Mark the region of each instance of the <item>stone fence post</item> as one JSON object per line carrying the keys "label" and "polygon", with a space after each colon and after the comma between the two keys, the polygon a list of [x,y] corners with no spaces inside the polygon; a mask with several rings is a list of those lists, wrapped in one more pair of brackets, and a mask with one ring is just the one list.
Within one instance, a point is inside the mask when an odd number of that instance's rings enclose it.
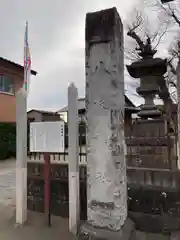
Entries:
{"label": "stone fence post", "polygon": [[179,61],[176,69],[177,77],[177,104],[178,102],[177,107],[177,131],[178,135],[177,140],[178,141],[177,146],[178,164],[177,162],[177,165],[180,170],[180,59]]}

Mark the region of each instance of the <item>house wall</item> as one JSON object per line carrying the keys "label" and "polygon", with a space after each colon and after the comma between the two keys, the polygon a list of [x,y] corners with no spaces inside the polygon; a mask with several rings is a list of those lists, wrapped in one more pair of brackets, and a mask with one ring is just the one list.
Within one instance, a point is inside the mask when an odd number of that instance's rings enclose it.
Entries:
{"label": "house wall", "polygon": [[[16,99],[15,95],[8,93],[4,93],[0,92],[0,122],[16,122]],[[13,80],[14,88],[15,92],[22,86],[23,82],[23,73],[17,72],[18,71],[13,68],[9,69],[7,67],[1,66],[0,67],[0,74],[9,75]]]}
{"label": "house wall", "polygon": [[42,122],[43,121],[43,117],[41,113],[36,111],[31,111],[27,113],[27,115],[28,119],[32,120],[36,122]]}
{"label": "house wall", "polygon": [[60,121],[60,115],[50,114],[43,114],[43,121],[47,122],[50,121]]}
{"label": "house wall", "polygon": [[16,98],[15,96],[3,93],[0,93],[0,122],[15,122],[16,118]]}
{"label": "house wall", "polygon": [[61,117],[66,123],[67,121],[67,112],[61,112],[60,115],[61,113]]}
{"label": "house wall", "polygon": [[28,119],[31,121],[32,120],[36,122],[41,122],[46,121],[44,122],[53,121],[60,121],[60,115],[56,115],[52,113],[53,114],[48,113],[47,115],[47,113],[43,113],[38,111],[33,111],[35,110],[28,112],[27,117],[28,115]]}

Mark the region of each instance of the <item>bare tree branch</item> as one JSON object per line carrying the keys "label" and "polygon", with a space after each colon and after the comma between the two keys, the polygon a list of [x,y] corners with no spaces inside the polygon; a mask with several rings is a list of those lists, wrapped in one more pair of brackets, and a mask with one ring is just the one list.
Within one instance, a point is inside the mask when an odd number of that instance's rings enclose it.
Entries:
{"label": "bare tree branch", "polygon": [[[142,57],[149,54],[153,56],[157,51],[156,50],[159,45],[160,44],[162,39],[165,35],[168,29],[169,25],[169,24],[166,23],[166,25],[162,27],[163,26],[158,26],[158,25],[154,28],[149,21],[147,15],[143,16],[143,12],[139,11],[136,9],[134,14],[134,9],[131,18],[132,16],[131,22],[128,26],[127,36],[131,37],[136,42],[137,46],[138,47],[134,48],[137,52],[136,57],[138,56]],[[133,52],[133,60],[135,55]]]}
{"label": "bare tree branch", "polygon": [[[143,12],[138,11],[136,10],[135,18],[131,20],[131,24],[129,24],[127,34],[136,43],[136,47],[130,50],[126,50],[125,56],[132,61],[144,58],[147,55],[152,56],[155,54],[158,47],[160,45],[166,34],[169,30],[172,22],[171,17],[180,27],[180,19],[177,14],[177,11],[170,6],[166,7],[161,4],[159,0],[157,2],[163,11],[167,16],[163,19],[158,19],[158,23],[154,25],[149,21],[147,15],[143,16]],[[169,90],[176,89],[176,69],[174,63],[171,61],[178,56],[180,57],[180,41],[176,47],[172,48],[173,50],[171,56],[173,57],[168,62],[169,70],[165,77],[162,77],[161,87],[162,87],[160,94],[161,99],[166,103],[170,104],[175,100],[175,96],[174,92],[171,100],[172,91]],[[133,15],[130,16],[133,17]]]}
{"label": "bare tree branch", "polygon": [[131,25],[128,25],[128,29],[131,33],[132,30],[133,32],[139,27],[143,24],[143,18],[141,13],[136,9],[134,10],[135,14],[135,18],[132,22]]}
{"label": "bare tree branch", "polygon": [[161,20],[165,21],[170,23],[170,21],[173,23],[179,24],[178,25],[180,28],[180,11],[179,13],[178,9],[174,3],[169,3],[165,5],[164,6],[160,0],[157,0],[155,5],[153,6],[155,7],[163,13],[166,15],[163,18],[161,15]]}
{"label": "bare tree branch", "polygon": [[176,75],[176,70],[172,63],[173,58],[172,60],[171,58],[171,60],[167,62],[170,68],[171,72],[175,75]]}
{"label": "bare tree branch", "polygon": [[153,49],[156,49],[160,43],[163,36],[167,33],[168,28],[168,24],[164,29],[162,33],[158,36],[158,32],[156,32],[156,34],[152,41],[152,42],[158,37],[157,43],[156,44]]}
{"label": "bare tree branch", "polygon": [[136,41],[136,43],[140,46],[138,47],[143,48],[144,46],[143,42],[140,37],[137,33],[136,31],[142,26],[144,19],[143,21],[143,17],[141,13],[142,12],[139,12],[136,8],[135,11],[135,19],[132,19],[132,20],[131,24],[128,25],[128,29],[127,36],[129,36]]}
{"label": "bare tree branch", "polygon": [[180,18],[176,15],[175,11],[176,10],[172,8],[170,4],[168,5],[169,11],[169,16],[173,18],[174,20],[179,26],[180,28]]}
{"label": "bare tree branch", "polygon": [[139,47],[143,49],[144,48],[144,44],[140,37],[137,35],[135,31],[129,30],[131,31],[128,31],[127,35],[134,39],[137,43],[139,46]]}
{"label": "bare tree branch", "polygon": [[130,50],[132,49],[127,49],[126,47],[125,51],[124,55],[125,53],[125,59],[132,61],[140,60],[142,58],[136,53],[138,52],[134,49]]}

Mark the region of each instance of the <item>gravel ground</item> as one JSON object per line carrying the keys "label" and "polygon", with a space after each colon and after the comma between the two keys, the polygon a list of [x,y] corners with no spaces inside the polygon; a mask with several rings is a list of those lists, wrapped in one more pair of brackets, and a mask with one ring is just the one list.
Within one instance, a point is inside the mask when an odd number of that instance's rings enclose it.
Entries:
{"label": "gravel ground", "polygon": [[54,240],[58,239],[67,240],[73,240],[77,238],[73,236],[68,232],[68,219],[61,219],[63,218],[52,216],[52,228],[47,227],[43,214],[29,211],[28,214],[28,220],[26,224],[22,227],[18,227],[15,223],[15,193],[16,177],[15,160],[8,160],[6,161],[0,161],[0,239],[7,240],[17,240],[21,239],[30,240],[44,240],[49,239]]}

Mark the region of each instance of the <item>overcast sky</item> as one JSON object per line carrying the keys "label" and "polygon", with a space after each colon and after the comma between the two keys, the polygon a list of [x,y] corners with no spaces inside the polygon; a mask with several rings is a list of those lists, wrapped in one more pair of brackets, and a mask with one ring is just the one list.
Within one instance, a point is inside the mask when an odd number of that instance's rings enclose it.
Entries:
{"label": "overcast sky", "polygon": [[38,72],[37,76],[31,78],[30,93],[28,99],[28,108],[41,109],[48,109],[57,110],[67,104],[67,87],[70,82],[74,81],[78,88],[80,97],[84,96],[85,75],[84,48],[85,18],[86,13],[116,6],[122,19],[126,19],[130,11],[138,0],[87,0],[53,0],[49,1],[39,0],[0,0],[0,25],[1,33],[0,56],[7,58],[23,65],[24,30],[25,26],[25,21],[28,20],[29,24],[29,40],[32,58],[32,68]]}

